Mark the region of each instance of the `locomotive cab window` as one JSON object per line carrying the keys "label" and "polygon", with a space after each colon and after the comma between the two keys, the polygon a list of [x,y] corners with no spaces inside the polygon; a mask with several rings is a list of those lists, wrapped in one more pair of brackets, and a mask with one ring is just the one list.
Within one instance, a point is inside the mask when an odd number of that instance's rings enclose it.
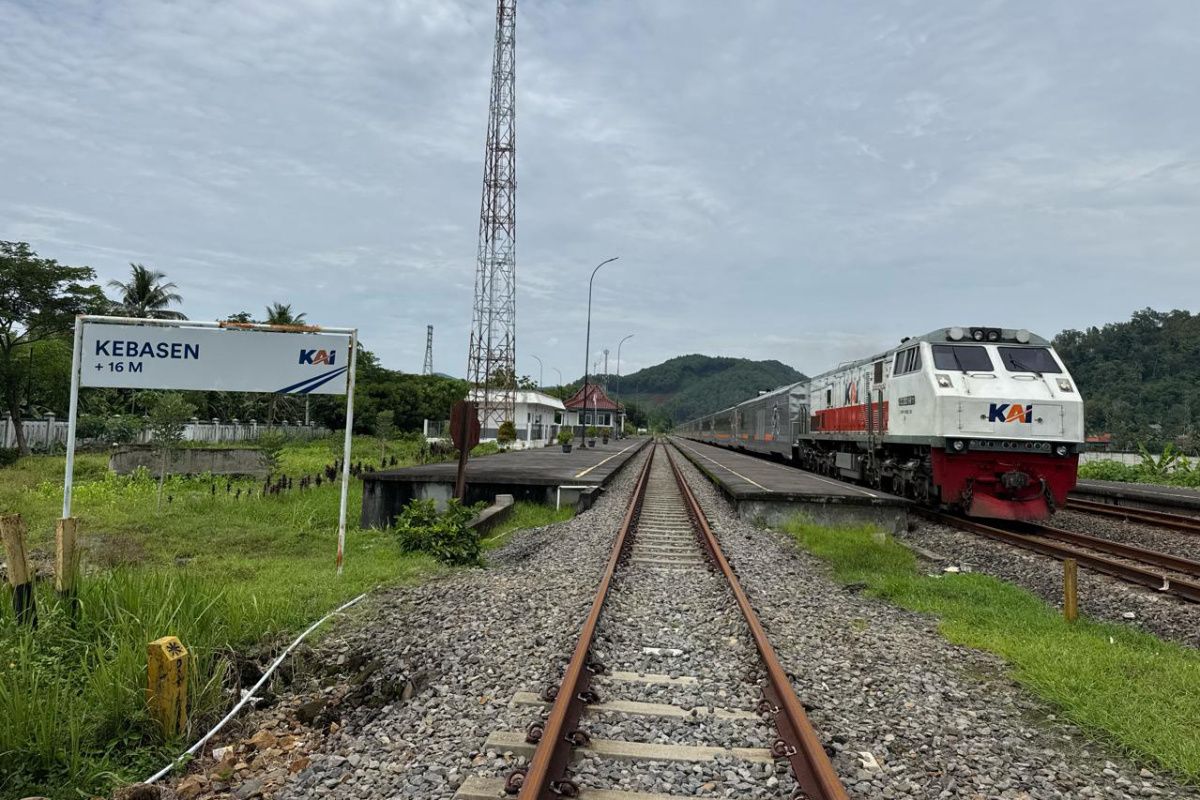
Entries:
{"label": "locomotive cab window", "polygon": [[916,346],[896,353],[893,370],[893,376],[906,374],[917,371],[921,368],[920,346]]}
{"label": "locomotive cab window", "polygon": [[999,354],[1006,369],[1011,372],[1030,372],[1056,374],[1063,371],[1048,349],[1040,347],[998,347]]}
{"label": "locomotive cab window", "polygon": [[990,371],[994,368],[991,359],[985,348],[981,346],[969,345],[952,345],[934,344],[932,348],[935,368],[942,370],[967,372],[968,371]]}

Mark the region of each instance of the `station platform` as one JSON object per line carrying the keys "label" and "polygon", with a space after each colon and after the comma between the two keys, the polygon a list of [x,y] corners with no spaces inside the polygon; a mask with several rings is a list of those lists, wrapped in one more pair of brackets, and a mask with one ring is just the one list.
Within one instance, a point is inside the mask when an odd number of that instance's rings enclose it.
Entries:
{"label": "station platform", "polygon": [[1193,512],[1200,511],[1200,490],[1184,487],[1095,480],[1080,480],[1077,485],[1071,492],[1071,496],[1081,499],[1118,505],[1136,506],[1140,504],[1152,507],[1167,507]]}
{"label": "station platform", "polygon": [[[491,502],[498,494],[510,494],[516,499],[556,505],[573,505],[579,510],[590,506],[597,494],[628,461],[651,441],[647,436],[599,442],[594,448],[574,447],[571,453],[563,453],[561,446],[513,451],[469,459],[466,472],[466,503]],[[406,467],[363,474],[364,487],[360,525],[365,528],[390,527],[397,515],[411,499],[434,499],[441,507],[453,494],[458,464],[454,461]]]}
{"label": "station platform", "polygon": [[676,437],[669,437],[675,448],[710,478],[731,501],[742,519],[773,525],[800,515],[821,525],[849,525],[872,524],[891,532],[899,532],[907,525],[907,511],[911,504],[907,499],[808,472],[783,463],[715,446]]}

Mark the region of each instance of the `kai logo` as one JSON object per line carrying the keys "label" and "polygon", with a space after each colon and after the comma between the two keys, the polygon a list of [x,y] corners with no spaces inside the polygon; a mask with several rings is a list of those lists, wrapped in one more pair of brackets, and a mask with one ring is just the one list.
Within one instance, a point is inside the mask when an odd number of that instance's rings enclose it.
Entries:
{"label": "kai logo", "polygon": [[991,403],[989,407],[988,422],[1017,423],[1033,423],[1033,404],[1025,405],[1018,403]]}
{"label": "kai logo", "polygon": [[336,350],[312,349],[307,350],[301,349],[298,364],[306,364],[313,365],[322,364],[331,366],[335,365]]}

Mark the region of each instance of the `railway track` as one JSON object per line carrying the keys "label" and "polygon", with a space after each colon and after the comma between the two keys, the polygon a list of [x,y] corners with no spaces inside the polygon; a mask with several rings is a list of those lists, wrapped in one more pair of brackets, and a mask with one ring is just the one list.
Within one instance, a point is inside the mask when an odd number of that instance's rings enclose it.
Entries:
{"label": "railway track", "polygon": [[[517,701],[550,705],[547,715],[524,733],[496,732],[488,739],[488,748],[530,755],[528,766],[511,772],[505,781],[470,778],[456,796],[464,800],[511,795],[527,800],[577,797],[601,800],[662,800],[693,795],[692,791],[646,794],[639,784],[605,785],[605,771],[586,768],[594,760],[621,760],[624,776],[641,774],[649,785],[672,764],[729,775],[729,767],[715,767],[719,759],[742,761],[748,766],[739,773],[758,783],[750,794],[745,786],[730,787],[741,797],[788,797],[777,775],[777,762],[787,761],[797,788],[795,796],[817,800],[847,800],[848,796],[767,637],[687,482],[666,446],[656,444],[643,467],[579,637],[559,686]],[[704,719],[707,736],[727,737],[728,741],[706,740],[703,745],[663,744],[672,734],[655,730],[656,722]],[[725,683],[716,695],[742,701],[730,708],[694,704],[700,683]],[[652,703],[623,699],[619,695],[643,697],[646,684],[657,684],[669,699],[678,686],[689,703]],[[637,742],[600,737],[631,729],[638,731]],[[710,666],[707,677],[680,675],[680,663],[687,669]],[[600,656],[615,661],[617,670],[600,663]],[[736,605],[741,621],[730,612]]]}
{"label": "railway track", "polygon": [[1177,532],[1200,535],[1200,519],[1183,515],[1143,508],[1135,508],[1074,498],[1070,498],[1065,506],[1066,510],[1077,511],[1129,521],[1142,523],[1164,528]]}
{"label": "railway track", "polygon": [[940,512],[921,510],[922,515],[940,523],[1058,559],[1074,558],[1080,566],[1200,604],[1200,562],[1165,553],[1049,526],[1037,526],[1032,533],[1020,532]]}

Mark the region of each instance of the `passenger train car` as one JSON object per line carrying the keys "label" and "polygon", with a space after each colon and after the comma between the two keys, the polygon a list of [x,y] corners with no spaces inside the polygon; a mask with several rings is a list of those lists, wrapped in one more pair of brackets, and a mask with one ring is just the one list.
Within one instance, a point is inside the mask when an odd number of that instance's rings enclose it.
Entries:
{"label": "passenger train car", "polygon": [[1078,457],[1084,441],[1083,404],[1073,380],[1048,341],[1027,331],[985,327],[951,327],[903,340],[898,347],[792,385],[781,387],[725,410],[690,421],[676,431],[683,437],[790,459],[806,469],[876,487],[924,503],[963,510],[970,516],[1025,520],[1047,519],[1075,485]]}

